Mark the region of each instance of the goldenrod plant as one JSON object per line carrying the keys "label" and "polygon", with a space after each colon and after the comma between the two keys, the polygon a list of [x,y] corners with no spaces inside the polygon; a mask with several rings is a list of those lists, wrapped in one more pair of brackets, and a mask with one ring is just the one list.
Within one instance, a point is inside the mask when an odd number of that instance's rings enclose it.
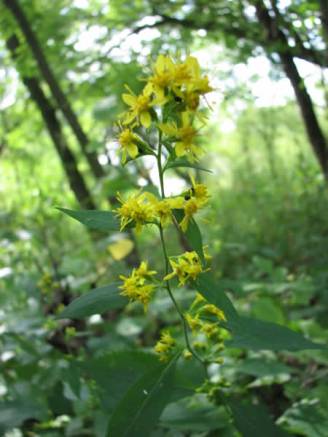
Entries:
{"label": "goldenrod plant", "polygon": [[[311,349],[319,346],[284,326],[240,316],[226,292],[233,292],[233,287],[217,278],[216,269],[211,266],[211,257],[203,245],[201,232],[196,222],[197,213],[209,205],[211,195],[207,187],[190,174],[189,186],[179,195],[167,196],[166,170],[181,167],[203,170],[198,161],[207,151],[200,143],[200,138],[207,122],[208,105],[205,96],[213,90],[208,77],[202,73],[197,59],[193,56],[177,59],[160,54],[152,67],[150,75],[144,79],[144,88],[138,96],[128,87],[122,98],[127,107],[117,123],[119,131],[117,137],[122,165],[133,165],[134,161],[145,156],[152,157],[156,165],[159,183],[158,193],[147,191],[147,186],[129,195],[117,194],[118,206],[112,211],[75,211],[61,209],[66,213],[92,229],[114,232],[123,232],[134,229],[137,236],[151,226],[157,230],[163,256],[163,274],[158,273],[146,258],[132,269],[129,275],[119,275],[117,282],[94,290],[72,302],[61,314],[60,318],[81,318],[111,309],[122,308],[130,302],[138,302],[143,306],[145,318],[152,300],[156,300],[157,290],[165,290],[180,321],[180,326],[165,326],[152,346],[152,351],[145,360],[156,359],[124,394],[109,417],[108,436],[114,437],[129,436],[148,436],[156,425],[163,410],[181,383],[185,389],[182,396],[193,391],[197,396],[204,395],[215,405],[222,407],[225,415],[232,416],[238,429],[250,436],[249,422],[240,420],[244,406],[230,391],[229,384],[220,374],[227,348],[290,350]],[[284,435],[267,414],[261,410],[259,417],[261,431],[258,435]],[[166,234],[168,227],[181,236],[186,246],[180,253],[169,253]],[[194,295],[190,306],[187,310],[179,302],[176,295],[177,289],[192,291]],[[256,424],[258,415],[251,405],[246,405],[245,415]],[[190,366],[196,366],[197,380],[188,381],[190,370]],[[186,374],[181,382],[181,372]],[[141,355],[134,355],[137,361]]]}

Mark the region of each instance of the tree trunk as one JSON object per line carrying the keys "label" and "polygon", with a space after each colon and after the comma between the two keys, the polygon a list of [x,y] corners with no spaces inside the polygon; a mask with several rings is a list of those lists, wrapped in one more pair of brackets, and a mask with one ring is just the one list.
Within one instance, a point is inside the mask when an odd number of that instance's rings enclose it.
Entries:
{"label": "tree trunk", "polygon": [[[54,108],[49,100],[44,93],[37,78],[33,77],[28,77],[22,76],[22,80],[29,92],[33,101],[34,101],[41,113],[45,124],[46,125],[60,159],[69,182],[69,184],[77,200],[82,208],[91,209],[95,209],[92,197],[82,176],[78,169],[76,160],[68,145],[64,136]],[[19,46],[19,42],[17,37],[14,35],[7,40],[6,45],[14,59],[16,56],[16,50]]]}
{"label": "tree trunk", "polygon": [[99,163],[96,154],[87,150],[89,141],[78,120],[69,102],[61,88],[46,58],[42,48],[22,8],[19,4],[18,0],[3,0],[5,5],[11,12],[18,24],[20,29],[25,37],[26,41],[32,52],[36,61],[42,76],[48,85],[54,98],[57,103],[59,108],[63,113],[65,117],[76,137],[80,145],[81,149],[89,164],[93,175],[97,178],[104,176],[104,171],[102,167]]}
{"label": "tree trunk", "polygon": [[[328,1],[326,0],[320,0],[320,1],[321,21],[323,30],[323,34],[326,41],[327,45],[328,46]],[[326,46],[327,50],[328,50],[328,47],[327,48]],[[327,56],[328,58],[328,53]]]}
{"label": "tree trunk", "polygon": [[312,100],[305,87],[303,79],[300,76],[293,59],[289,54],[280,54],[284,70],[292,85],[298,102],[305,125],[308,137],[326,179],[328,180],[328,145],[315,113]]}
{"label": "tree trunk", "polygon": [[315,113],[314,106],[310,96],[307,91],[304,82],[299,73],[296,66],[292,55],[289,49],[288,41],[286,37],[279,27],[276,20],[271,16],[263,1],[264,0],[257,0],[255,3],[257,17],[259,21],[264,27],[269,44],[275,44],[276,50],[280,57],[283,68],[293,87],[305,126],[308,138],[324,175],[328,181],[328,144]]}

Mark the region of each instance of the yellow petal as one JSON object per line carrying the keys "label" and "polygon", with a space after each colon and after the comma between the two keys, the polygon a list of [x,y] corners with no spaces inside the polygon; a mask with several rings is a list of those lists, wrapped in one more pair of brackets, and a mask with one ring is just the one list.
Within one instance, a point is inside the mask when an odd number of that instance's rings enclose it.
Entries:
{"label": "yellow petal", "polygon": [[186,152],[185,148],[184,143],[180,142],[177,142],[175,145],[175,152],[177,157],[185,156]]}
{"label": "yellow petal", "polygon": [[151,116],[149,112],[142,112],[140,115],[140,121],[143,126],[147,128],[151,125]]}
{"label": "yellow petal", "polygon": [[132,250],[134,246],[134,244],[131,240],[127,239],[120,239],[120,240],[116,242],[111,244],[108,246],[108,250],[112,256],[114,260],[118,261],[125,258]]}
{"label": "yellow petal", "polygon": [[132,143],[127,146],[127,150],[129,155],[132,159],[136,158],[138,154],[139,153],[138,148],[135,144]]}
{"label": "yellow petal", "polygon": [[155,71],[156,69],[159,73],[163,73],[165,70],[165,59],[164,55],[159,55],[156,61],[155,66]]}
{"label": "yellow petal", "polygon": [[171,123],[167,123],[167,124],[162,123],[158,125],[160,126],[159,127],[162,131],[164,133],[169,136],[176,136],[178,130],[175,124]]}
{"label": "yellow petal", "polygon": [[173,278],[176,274],[175,272],[171,272],[171,273],[167,275],[162,279],[165,281],[167,281]]}
{"label": "yellow petal", "polygon": [[190,124],[190,120],[189,113],[187,112],[183,112],[181,115],[182,125],[185,126],[189,126]]}
{"label": "yellow petal", "polygon": [[122,98],[125,103],[130,106],[134,106],[136,102],[137,98],[134,96],[133,95],[124,93],[123,95],[122,93]]}
{"label": "yellow petal", "polygon": [[126,112],[124,116],[122,122],[125,125],[130,124],[135,118],[135,113],[133,112]]}

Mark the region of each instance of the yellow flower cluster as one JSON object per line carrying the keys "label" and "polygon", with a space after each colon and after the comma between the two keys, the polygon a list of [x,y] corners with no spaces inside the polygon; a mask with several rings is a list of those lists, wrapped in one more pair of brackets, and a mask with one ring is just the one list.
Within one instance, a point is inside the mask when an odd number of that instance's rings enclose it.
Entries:
{"label": "yellow flower cluster", "polygon": [[[213,305],[206,305],[203,307],[194,315],[189,314],[191,313],[186,313],[185,317],[191,330],[194,332],[199,331],[203,332],[210,338],[218,334],[220,328],[218,326],[216,322],[204,322],[200,317],[202,315],[206,317],[206,313],[209,314],[215,315],[218,321],[226,321],[225,315],[224,315],[223,311]],[[208,306],[214,307],[215,311],[208,310]]]}
{"label": "yellow flower cluster", "polygon": [[192,187],[182,196],[167,198],[160,200],[152,194],[147,192],[130,196],[127,200],[123,200],[119,193],[117,198],[122,205],[115,211],[120,219],[120,231],[124,230],[129,224],[136,226],[136,231],[140,232],[143,225],[151,223],[161,223],[162,226],[166,226],[172,223],[173,215],[173,210],[180,209],[184,211],[184,216],[180,224],[182,230],[186,232],[190,220],[201,208],[205,206],[208,201],[209,196],[205,185],[196,183],[192,177]]}
{"label": "yellow flower cluster", "polygon": [[177,277],[179,281],[179,285],[184,286],[189,279],[195,280],[197,277],[203,270],[198,254],[194,251],[190,252],[186,252],[178,257],[176,261],[173,258],[169,259],[172,270],[172,272],[164,277],[164,280],[168,281],[174,277]]}
{"label": "yellow flower cluster", "polygon": [[173,350],[176,343],[169,332],[168,331],[164,331],[161,335],[160,339],[156,344],[154,349],[156,353],[160,354],[160,360],[165,362],[168,361],[171,355]]}
{"label": "yellow flower cluster", "polygon": [[[198,159],[203,153],[202,148],[194,142],[199,131],[193,125],[195,117],[204,122],[204,117],[197,112],[200,102],[200,97],[214,90],[209,84],[208,76],[202,76],[199,64],[195,57],[187,56],[184,62],[175,62],[170,56],[159,55],[152,68],[152,73],[146,80],[146,85],[139,95],[134,94],[130,88],[126,86],[128,92],[122,95],[123,101],[129,108],[121,117],[124,128],[119,135],[118,141],[123,153],[122,161],[125,162],[127,155],[133,160],[139,155],[138,138],[132,130],[139,127],[150,128],[153,122],[171,142],[174,146],[175,157],[180,157],[184,156],[192,162]],[[161,123],[158,122],[158,109],[161,109]]]}
{"label": "yellow flower cluster", "polygon": [[[223,311],[212,304],[210,304],[198,293],[190,308],[189,312],[185,313],[185,318],[196,340],[193,342],[193,346],[204,350],[208,349],[211,356],[211,360],[215,362],[222,362],[222,358],[217,355],[224,349],[225,331],[220,326],[220,322],[225,322],[226,318]],[[206,337],[207,341],[202,340],[202,335]]]}
{"label": "yellow flower cluster", "polygon": [[138,268],[132,270],[131,276],[126,277],[120,274],[120,279],[124,282],[119,288],[122,290],[120,294],[127,297],[133,301],[137,301],[141,302],[144,306],[145,311],[146,311],[154,290],[155,289],[155,285],[151,283],[146,283],[158,272],[154,271],[148,270],[148,262],[143,261]]}

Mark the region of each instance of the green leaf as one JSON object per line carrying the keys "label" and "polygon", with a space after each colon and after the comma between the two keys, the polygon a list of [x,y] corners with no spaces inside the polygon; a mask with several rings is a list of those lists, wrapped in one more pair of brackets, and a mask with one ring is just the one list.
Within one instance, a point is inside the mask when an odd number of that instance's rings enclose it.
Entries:
{"label": "green leaf", "polygon": [[160,420],[161,424],[166,428],[173,428],[174,430],[198,432],[207,432],[224,428],[229,424],[230,419],[223,407],[219,408],[208,401],[204,401],[200,399],[191,398],[189,397],[174,403],[170,403],[164,410]]}
{"label": "green leaf", "polygon": [[213,275],[209,272],[205,272],[200,274],[196,280],[193,283],[194,288],[207,300],[216,306],[224,312],[227,319],[230,320],[237,320],[239,316],[238,315],[232,303],[228,297],[225,293],[226,287],[220,284],[220,281],[215,281]]}
{"label": "green leaf", "polygon": [[[197,224],[193,218],[189,221],[187,231],[183,234],[186,238],[188,242],[191,247],[199,256],[203,265],[205,265],[205,259],[204,255],[202,238],[201,233]],[[179,222],[181,222],[184,216],[183,211],[179,210],[174,210],[174,215]]]}
{"label": "green leaf", "polygon": [[251,359],[246,359],[236,367],[236,370],[241,373],[252,375],[258,377],[262,377],[270,375],[274,376],[285,373],[290,374],[293,370],[292,368],[281,363],[276,361],[269,361],[264,359],[256,358],[249,358]]}
{"label": "green leaf", "polygon": [[322,407],[321,402],[314,405],[310,403],[314,401],[314,400],[305,399],[300,402],[294,404],[279,418],[279,422],[283,423],[292,435],[319,437],[327,436],[328,423],[328,419],[327,415]]}
{"label": "green leaf", "polygon": [[120,228],[119,222],[114,213],[110,211],[84,210],[80,210],[76,211],[63,208],[56,208],[75,219],[84,225],[89,229],[98,230],[108,232],[108,231],[115,232],[119,232]]}
{"label": "green leaf", "polygon": [[203,365],[198,361],[194,359],[188,360],[184,359],[180,359],[177,363],[175,371],[175,385],[173,393],[170,400],[172,402],[178,400],[187,396],[193,395],[196,389],[201,386],[207,375]]}
{"label": "green leaf", "polygon": [[90,358],[83,363],[83,368],[86,372],[96,383],[98,387],[102,405],[107,414],[111,414],[130,388],[144,375],[154,369],[157,369],[159,365],[158,357],[153,354],[135,350],[121,350],[107,353],[99,357]]}
{"label": "green leaf", "polygon": [[211,173],[213,172],[210,170],[191,163],[187,160],[182,159],[178,159],[173,161],[168,161],[164,168],[164,172],[168,169],[178,168],[181,167],[192,168],[203,171]]}
{"label": "green leaf", "polygon": [[226,346],[256,350],[288,350],[293,351],[309,349],[321,349],[323,346],[306,339],[303,335],[280,325],[251,318],[238,316],[236,319],[230,320],[227,324],[232,332],[232,340],[228,341]]}
{"label": "green leaf", "polygon": [[112,283],[112,284],[94,289],[82,295],[70,303],[57,317],[59,319],[71,318],[76,319],[84,318],[94,314],[101,314],[106,311],[121,308],[128,302],[124,297],[120,295],[118,287],[119,283]]}
{"label": "green leaf", "polygon": [[240,431],[243,437],[265,436],[266,437],[286,437],[290,435],[278,427],[271,418],[263,405],[258,405],[244,404],[238,401],[230,400],[227,402],[231,409],[236,428]]}
{"label": "green leaf", "polygon": [[0,434],[4,435],[7,430],[12,430],[12,429],[21,425],[21,423],[28,419],[43,420],[46,416],[46,410],[43,408],[37,405],[30,399],[27,399],[23,401],[9,401],[0,403]]}
{"label": "green leaf", "polygon": [[124,437],[147,437],[155,426],[164,408],[169,402],[174,387],[175,377],[175,367],[179,354],[165,366],[161,365],[141,377],[129,390],[117,407],[112,416],[109,423],[107,437],[117,436]]}
{"label": "green leaf", "polygon": [[247,317],[239,316],[229,298],[225,293],[225,283],[221,284],[215,280],[210,272],[206,272],[199,275],[197,279],[193,282],[193,287],[211,303],[223,310],[227,319],[226,327],[232,332],[232,340],[226,343],[227,346],[241,348],[256,350],[288,350],[293,351],[309,349],[322,349],[324,346],[316,344],[305,338],[300,334],[280,325]]}

